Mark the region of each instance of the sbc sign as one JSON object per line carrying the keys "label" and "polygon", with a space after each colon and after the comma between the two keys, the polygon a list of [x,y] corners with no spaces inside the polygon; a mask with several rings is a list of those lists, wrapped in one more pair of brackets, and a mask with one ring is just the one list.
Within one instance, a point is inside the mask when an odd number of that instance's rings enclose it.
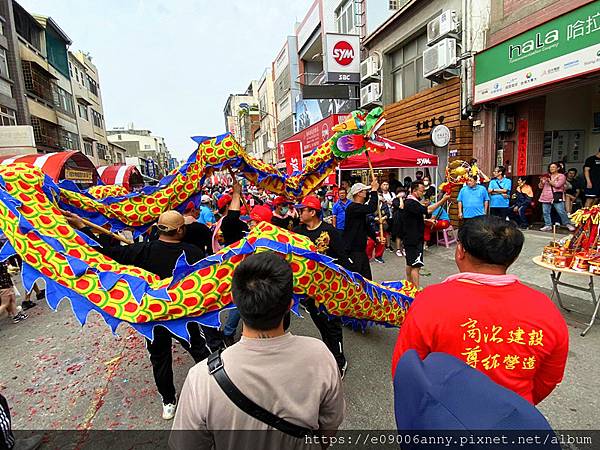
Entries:
{"label": "sbc sign", "polygon": [[324,69],[326,73],[326,83],[360,83],[360,39],[358,35],[348,35],[333,33],[327,33],[324,37]]}

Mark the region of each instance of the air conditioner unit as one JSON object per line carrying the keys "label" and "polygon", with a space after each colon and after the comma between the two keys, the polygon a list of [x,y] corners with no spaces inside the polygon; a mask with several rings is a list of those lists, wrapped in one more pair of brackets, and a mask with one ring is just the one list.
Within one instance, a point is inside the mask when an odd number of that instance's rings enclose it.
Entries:
{"label": "air conditioner unit", "polygon": [[447,36],[451,33],[458,33],[459,25],[456,12],[452,10],[447,10],[427,24],[427,32],[428,46]]}
{"label": "air conditioner unit", "polygon": [[423,78],[438,78],[446,72],[453,74],[456,74],[450,69],[457,63],[456,52],[456,40],[451,38],[446,38],[429,48],[423,52]]}
{"label": "air conditioner unit", "polygon": [[367,79],[377,75],[379,71],[378,62],[376,56],[370,56],[360,63],[360,78],[361,82]]}
{"label": "air conditioner unit", "polygon": [[376,82],[373,82],[360,89],[360,95],[361,101],[360,106],[363,107],[369,105],[375,104],[379,104],[381,96],[380,84]]}

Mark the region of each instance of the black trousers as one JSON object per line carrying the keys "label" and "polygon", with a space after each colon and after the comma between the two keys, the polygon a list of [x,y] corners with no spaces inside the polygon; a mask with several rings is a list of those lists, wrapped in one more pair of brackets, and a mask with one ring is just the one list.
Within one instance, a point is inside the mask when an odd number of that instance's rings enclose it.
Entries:
{"label": "black trousers", "polygon": [[303,303],[310,314],[313,321],[320,333],[323,341],[334,357],[340,369],[345,365],[346,359],[343,352],[343,332],[341,320],[339,317],[331,317],[319,310],[313,298],[307,298]]}
{"label": "black trousers", "polygon": [[176,403],[176,391],[173,380],[172,357],[172,338],[176,339],[182,346],[192,357],[196,364],[211,355],[212,350],[207,344],[204,333],[212,329],[205,327],[201,327],[196,323],[193,322],[188,324],[188,329],[190,336],[190,343],[176,336],[165,328],[157,325],[154,329],[154,341],[146,340],[146,345],[150,355],[150,360],[153,367],[153,373],[156,385],[164,404]]}
{"label": "black trousers", "polygon": [[372,276],[371,269],[368,257],[365,250],[362,251],[354,251],[350,252],[349,257],[353,263],[353,270],[358,273],[359,273],[365,278],[372,281]]}

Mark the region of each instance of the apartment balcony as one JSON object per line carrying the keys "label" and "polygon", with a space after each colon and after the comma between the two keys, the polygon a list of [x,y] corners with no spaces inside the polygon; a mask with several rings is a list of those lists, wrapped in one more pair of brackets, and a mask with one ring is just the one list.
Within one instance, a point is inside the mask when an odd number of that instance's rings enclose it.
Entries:
{"label": "apartment balcony", "polygon": [[38,117],[32,116],[31,119],[36,145],[39,146],[48,147],[56,151],[62,150],[61,139],[61,128],[55,124],[47,121]]}
{"label": "apartment balcony", "polygon": [[23,74],[27,93],[32,95],[42,100],[47,104],[52,105],[54,101],[53,95],[52,80],[56,78],[34,61],[22,61]]}

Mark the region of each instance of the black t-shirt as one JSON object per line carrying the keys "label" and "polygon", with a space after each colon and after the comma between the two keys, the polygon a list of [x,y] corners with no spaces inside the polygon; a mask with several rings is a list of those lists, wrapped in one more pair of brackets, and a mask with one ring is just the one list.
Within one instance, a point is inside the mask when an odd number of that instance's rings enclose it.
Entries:
{"label": "black t-shirt", "polygon": [[348,253],[357,252],[363,252],[366,250],[367,238],[371,234],[367,222],[367,215],[373,213],[377,210],[378,196],[378,192],[371,192],[369,200],[366,204],[362,204],[354,202],[350,203],[346,209],[345,221],[343,237]]}
{"label": "black t-shirt", "polygon": [[288,216],[288,217],[283,218],[273,215],[271,221],[272,224],[279,227],[283,228],[287,230],[293,230],[296,225],[296,224],[293,218]]}
{"label": "black t-shirt", "polygon": [[144,269],[157,275],[162,279],[171,277],[177,261],[181,254],[185,253],[186,260],[190,264],[194,264],[200,260],[205,256],[203,251],[199,248],[187,242],[173,243],[156,240],[154,241],[137,243],[125,246],[104,247],[100,250],[106,255],[109,256],[121,264],[132,265]]}
{"label": "black t-shirt", "polygon": [[325,254],[330,257],[336,259],[338,263],[347,269],[352,270],[351,266],[342,237],[339,231],[329,223],[322,221],[318,227],[310,231],[305,224],[301,224],[293,230],[294,232],[308,237],[317,247],[319,253]]}
{"label": "black t-shirt", "polygon": [[[566,189],[564,193],[575,196],[577,190],[582,190],[585,186],[582,182],[582,180],[578,177],[576,177],[571,180],[566,179],[566,181],[570,186],[570,188]],[[565,187],[567,186],[566,184]]]}
{"label": "black t-shirt", "polygon": [[234,211],[230,210],[222,220],[220,228],[223,236],[224,246],[228,246],[242,239],[249,230],[248,224],[240,220],[240,210]]}
{"label": "black t-shirt", "polygon": [[212,254],[212,234],[209,228],[204,224],[198,222],[194,222],[186,225],[186,233],[184,237],[184,242],[192,244],[198,247],[207,255]]}
{"label": "black t-shirt", "polygon": [[585,160],[584,168],[589,168],[590,172],[589,176],[592,183],[592,187],[597,190],[600,186],[600,159],[595,154]]}
{"label": "black t-shirt", "polygon": [[427,207],[426,207],[416,200],[411,198],[406,200],[405,200],[402,212],[403,240],[404,245],[416,245],[424,241],[424,230],[425,226],[424,219],[424,215],[427,214]]}

